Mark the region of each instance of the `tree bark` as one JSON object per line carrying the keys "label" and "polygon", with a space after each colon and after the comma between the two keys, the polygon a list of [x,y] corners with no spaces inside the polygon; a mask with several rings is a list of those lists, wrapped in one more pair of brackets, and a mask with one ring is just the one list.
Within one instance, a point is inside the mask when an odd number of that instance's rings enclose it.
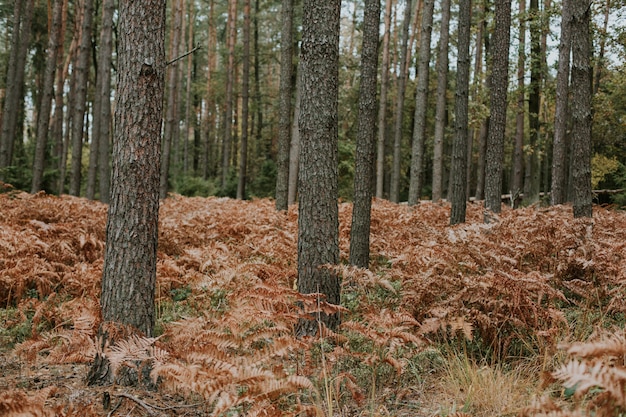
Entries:
{"label": "tree bark", "polygon": [[[320,293],[325,295],[326,301],[332,304],[340,304],[340,283],[338,274],[321,266],[339,262],[338,228],[338,185],[337,181],[338,159],[338,75],[340,0],[305,0],[303,7],[303,27],[301,60],[302,88],[300,128],[301,142],[301,163],[299,177],[298,256],[298,290],[302,293]],[[318,329],[317,320],[301,320],[296,333],[301,336],[316,334]],[[320,320],[330,328],[336,328],[340,321],[340,316],[320,313]]]}
{"label": "tree bark", "polygon": [[384,172],[385,150],[387,119],[387,94],[389,79],[389,47],[390,39],[391,13],[393,0],[386,0],[386,4],[384,22],[384,33],[382,43],[383,52],[382,57],[380,91],[380,96],[378,118],[378,135],[377,148],[376,171],[376,198],[382,198],[384,189]]}
{"label": "tree bark", "polygon": [[523,184],[524,164],[524,149],[526,104],[525,93],[525,59],[526,29],[526,4],[525,0],[519,0],[519,40],[517,70],[517,80],[518,84],[517,99],[516,129],[513,158],[513,167],[512,180],[510,190],[512,195],[514,208],[518,207],[521,200],[520,195],[522,191]]}
{"label": "tree bark", "polygon": [[363,268],[369,268],[371,208],[374,178],[374,163],[376,132],[377,100],[378,44],[378,37],[380,22],[380,0],[366,0],[365,5],[363,25],[363,43],[361,53],[361,81],[359,95],[359,110],[355,164],[354,197],[350,243],[350,264]]}
{"label": "tree bark", "polygon": [[81,35],[76,65],[73,75],[76,81],[76,92],[73,110],[71,137],[72,152],[70,186],[69,191],[70,195],[79,196],[81,191],[83,138],[85,131],[85,119],[87,100],[87,88],[89,80],[89,69],[91,46],[91,36],[93,17],[93,0],[84,0],[81,25]]}
{"label": "tree bark", "polygon": [[469,51],[471,20],[471,0],[461,0],[459,7],[458,51],[457,66],[457,84],[455,98],[455,135],[452,153],[452,163],[450,176],[451,202],[451,211],[450,224],[453,225],[465,222],[466,212],[467,153],[468,130],[469,118],[468,112],[470,59]]}
{"label": "tree bark", "polygon": [[243,52],[242,95],[242,113],[240,161],[239,170],[239,175],[237,191],[237,199],[245,199],[245,187],[247,179],[248,140],[249,99],[250,48],[250,0],[244,0]]}
{"label": "tree bark", "polygon": [[551,199],[551,204],[556,205],[565,203],[567,196],[567,169],[568,167],[567,160],[566,132],[567,128],[568,114],[571,41],[571,22],[572,16],[571,12],[572,0],[563,0],[559,53],[558,69],[556,83],[556,91],[554,129],[552,164]]}
{"label": "tree bark", "polygon": [[301,77],[298,71],[296,85],[296,93],[294,109],[294,115],[292,125],[290,150],[289,163],[289,173],[288,196],[288,204],[291,205],[295,203],[297,198],[298,173],[299,171],[300,136],[298,127],[299,123],[301,103]]}
{"label": "tree bark", "polygon": [[399,202],[400,172],[401,166],[401,151],[403,127],[403,118],[406,80],[407,76],[406,67],[407,69],[408,39],[411,18],[412,0],[407,0],[405,7],[400,52],[399,74],[397,74],[397,84],[394,135],[393,152],[390,192],[390,201],[397,203]]}
{"label": "tree bark", "polygon": [[446,122],[446,105],[448,65],[449,21],[450,23],[450,0],[442,0],[442,14],[438,55],[437,62],[437,94],[433,157],[432,201],[436,202],[440,201],[442,197],[443,175],[443,153]]}
{"label": "tree bark", "polygon": [[234,53],[236,34],[236,28],[237,0],[231,0],[229,3],[229,8],[227,26],[227,39],[228,61],[227,66],[225,108],[223,145],[221,182],[222,192],[226,193],[227,184],[231,162],[232,135],[234,98],[233,90],[234,78]]}
{"label": "tree bark", "polygon": [[491,113],[487,140],[485,178],[485,223],[491,220],[489,212],[500,213],[501,209],[502,175],[503,153],[506,122],[508,83],[508,74],[510,39],[511,5],[511,0],[495,0],[495,28],[493,34],[493,43],[491,49],[492,65],[491,72],[490,105]]}
{"label": "tree bark", "polygon": [[54,90],[54,85],[57,62],[58,45],[59,41],[63,15],[63,0],[53,0],[52,19],[48,37],[47,52],[42,94],[40,110],[38,114],[35,153],[33,167],[33,176],[31,184],[31,193],[35,193],[41,190],[46,157],[46,153],[49,131],[49,126]]}
{"label": "tree bark", "polygon": [[409,190],[408,205],[415,205],[419,203],[423,181],[423,177],[422,168],[424,156],[424,146],[426,131],[426,113],[428,102],[428,93],[430,69],[429,67],[431,51],[430,45],[431,41],[433,16],[434,12],[434,0],[424,0],[422,14],[420,42],[417,73],[418,75],[412,149],[411,164],[411,174],[409,186]]}
{"label": "tree bark", "polygon": [[572,93],[571,109],[572,113],[572,158],[573,212],[575,217],[592,217],[591,164],[591,140],[592,118],[591,102],[592,98],[592,75],[590,59],[591,53],[590,24],[591,5],[590,0],[573,0],[572,34],[571,42],[572,48],[572,73],[571,77]]}
{"label": "tree bark", "polygon": [[276,167],[277,178],[275,194],[276,196],[276,210],[286,210],[288,206],[289,170],[289,155],[291,126],[292,102],[293,52],[293,0],[283,0],[282,5],[281,62],[280,68],[279,113],[278,147]]}

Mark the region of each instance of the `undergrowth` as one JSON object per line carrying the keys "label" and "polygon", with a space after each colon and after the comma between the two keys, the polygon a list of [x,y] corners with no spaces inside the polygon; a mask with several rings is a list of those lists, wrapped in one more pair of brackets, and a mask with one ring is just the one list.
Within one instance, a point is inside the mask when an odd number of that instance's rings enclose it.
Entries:
{"label": "undergrowth", "polygon": [[[147,411],[178,415],[187,409],[195,415],[436,416],[624,415],[626,407],[626,344],[623,328],[626,309],[626,218],[623,213],[595,207],[593,220],[573,220],[570,207],[506,209],[494,223],[484,225],[481,205],[469,205],[467,224],[448,227],[449,206],[425,203],[413,208],[376,200],[372,207],[371,268],[367,270],[345,266],[349,247],[351,204],[340,204],[340,246],[343,265],[332,266],[342,277],[342,306],[329,306],[318,296],[297,293],[297,209],[277,213],[271,200],[236,201],[231,199],[172,196],[162,203],[160,217],[155,339],[130,334],[112,345],[99,345],[97,333],[102,324],[98,304],[104,242],[106,206],[79,198],[15,193],[0,194],[0,375],[0,415],[105,415],[114,411],[102,399],[111,394],[118,414],[139,415]],[[96,353],[108,357],[115,371],[145,363],[157,391],[106,391],[85,385],[84,378]],[[295,339],[293,330],[299,319],[321,311],[341,313],[343,325],[334,332],[321,326],[315,338]],[[71,372],[74,383],[58,382],[62,372]],[[41,376],[57,368],[56,378]]]}

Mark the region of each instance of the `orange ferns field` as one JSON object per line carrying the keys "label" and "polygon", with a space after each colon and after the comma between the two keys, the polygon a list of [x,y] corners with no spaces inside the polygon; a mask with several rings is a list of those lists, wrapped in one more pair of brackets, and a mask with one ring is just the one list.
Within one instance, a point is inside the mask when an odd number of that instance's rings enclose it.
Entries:
{"label": "orange ferns field", "polygon": [[[99,296],[105,233],[106,205],[80,198],[11,192],[0,194],[0,416],[406,416],[617,416],[626,414],[626,335],[624,331],[626,304],[626,214],[595,207],[593,220],[573,220],[570,207],[505,210],[495,223],[484,225],[481,205],[469,205],[467,224],[449,227],[449,206],[423,203],[413,208],[376,199],[372,211],[371,270],[348,267],[351,204],[340,203],[340,243],[343,265],[334,267],[342,277],[342,326],[335,332],[324,329],[316,339],[294,339],[293,327],[305,313],[330,308],[316,297],[297,294],[297,208],[278,214],[271,200],[242,201],[229,199],[169,197],[161,205],[157,291],[157,338],[125,337],[112,346],[99,343]],[[142,387],[115,386],[93,387],[86,383],[91,363],[97,352],[109,358],[114,374],[124,368],[134,369],[142,381]]]}

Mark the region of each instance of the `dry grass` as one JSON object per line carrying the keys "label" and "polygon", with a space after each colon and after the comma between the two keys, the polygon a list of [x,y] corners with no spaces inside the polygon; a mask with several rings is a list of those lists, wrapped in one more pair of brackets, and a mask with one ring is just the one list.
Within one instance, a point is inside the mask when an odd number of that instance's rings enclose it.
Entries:
{"label": "dry grass", "polygon": [[[314,296],[303,297],[294,290],[296,279],[297,210],[277,214],[271,200],[238,201],[227,199],[170,197],[161,206],[157,290],[159,340],[131,336],[103,350],[117,368],[145,362],[152,371],[148,377],[160,380],[159,391],[154,393],[118,387],[92,388],[83,383],[89,363],[100,348],[94,337],[100,324],[98,301],[104,242],[106,206],[84,199],[12,192],[0,195],[0,374],[0,415],[76,415],[106,415],[102,400],[107,392],[118,414],[215,415],[226,412],[248,415],[374,415],[405,416],[466,415],[574,415],[588,408],[603,416],[624,408],[623,336],[609,337],[593,329],[624,323],[626,279],[626,215],[596,207],[593,221],[572,219],[570,208],[505,210],[495,224],[483,225],[480,205],[468,206],[468,224],[448,227],[449,207],[426,203],[414,208],[375,200],[372,212],[372,270],[338,267],[343,278],[344,324],[338,333],[323,330],[321,338],[301,340],[293,338],[293,327],[302,314],[314,314],[316,310],[337,311]],[[340,204],[340,244],[342,261],[348,257],[351,204]],[[578,395],[569,395],[564,385],[579,383]],[[578,365],[566,364],[566,354],[572,355]],[[552,400],[534,400],[546,393],[552,394]],[[565,341],[572,346],[568,351],[557,347]]]}

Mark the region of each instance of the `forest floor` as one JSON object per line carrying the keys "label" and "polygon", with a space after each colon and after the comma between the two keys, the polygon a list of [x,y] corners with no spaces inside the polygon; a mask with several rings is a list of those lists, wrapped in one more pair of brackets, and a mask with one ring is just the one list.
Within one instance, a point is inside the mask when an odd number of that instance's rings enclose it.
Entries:
{"label": "forest floor", "polygon": [[[573,219],[571,206],[507,209],[490,224],[484,224],[481,204],[469,204],[466,224],[449,227],[449,205],[425,202],[413,208],[375,199],[372,210],[371,265],[369,271],[347,266],[352,204],[339,203],[341,266],[327,266],[342,276],[342,326],[334,332],[323,328],[316,338],[295,339],[293,329],[303,314],[337,310],[315,295],[305,297],[297,292],[297,208],[277,213],[271,200],[238,201],[226,198],[189,198],[172,195],[161,205],[157,273],[156,338],[128,334],[103,347],[97,337],[101,322],[98,303],[104,249],[106,206],[86,199],[11,191],[0,195],[0,416],[305,416],[533,416],[623,415],[626,411],[626,336],[624,329],[626,306],[626,213],[595,206],[593,219]],[[114,375],[142,368],[145,388],[122,385],[88,386],[87,375],[95,355],[103,355],[111,362]]]}

